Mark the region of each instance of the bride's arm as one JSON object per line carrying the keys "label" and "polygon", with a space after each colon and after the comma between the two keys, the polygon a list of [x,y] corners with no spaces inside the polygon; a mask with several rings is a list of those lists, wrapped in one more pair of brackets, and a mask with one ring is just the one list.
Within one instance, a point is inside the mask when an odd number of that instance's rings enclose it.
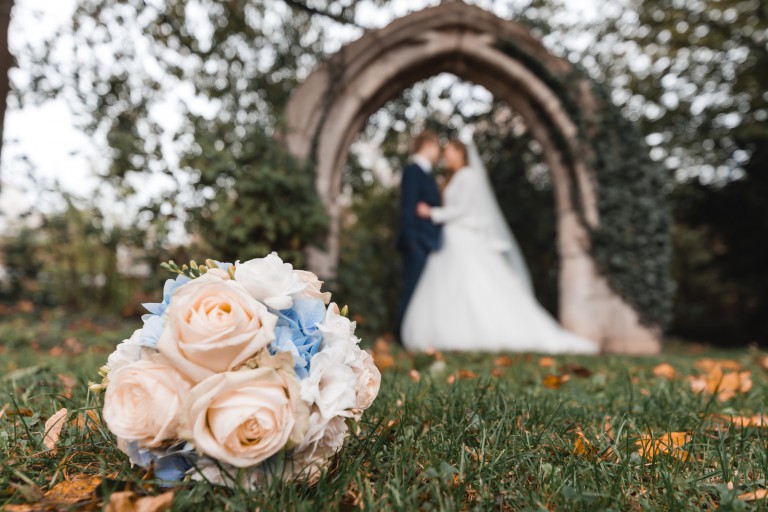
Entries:
{"label": "bride's arm", "polygon": [[452,194],[450,203],[442,207],[431,207],[430,217],[433,222],[437,224],[444,224],[453,222],[463,218],[470,214],[472,209],[472,188],[474,184],[471,174],[467,171],[461,171],[452,179],[456,180],[451,187],[456,189],[454,194]]}

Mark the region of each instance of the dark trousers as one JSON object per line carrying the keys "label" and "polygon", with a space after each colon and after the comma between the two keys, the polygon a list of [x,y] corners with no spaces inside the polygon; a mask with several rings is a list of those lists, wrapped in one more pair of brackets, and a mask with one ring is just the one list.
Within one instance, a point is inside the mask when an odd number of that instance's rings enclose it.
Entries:
{"label": "dark trousers", "polygon": [[402,324],[407,308],[426,264],[429,252],[421,248],[402,251],[403,263],[403,271],[404,285],[398,313],[397,326],[397,333],[398,339],[402,344],[401,332]]}

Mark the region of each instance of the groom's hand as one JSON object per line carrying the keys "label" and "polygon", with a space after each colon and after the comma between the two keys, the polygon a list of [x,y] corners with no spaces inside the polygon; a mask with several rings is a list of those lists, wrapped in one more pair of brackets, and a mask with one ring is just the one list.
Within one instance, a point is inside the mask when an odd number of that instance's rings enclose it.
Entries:
{"label": "groom's hand", "polygon": [[424,202],[419,202],[417,205],[417,216],[423,219],[431,219],[431,206]]}

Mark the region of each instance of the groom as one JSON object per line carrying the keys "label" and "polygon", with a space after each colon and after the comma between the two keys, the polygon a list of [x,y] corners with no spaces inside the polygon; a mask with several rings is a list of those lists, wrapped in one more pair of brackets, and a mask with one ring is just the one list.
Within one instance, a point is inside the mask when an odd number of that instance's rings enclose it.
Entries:
{"label": "groom", "polygon": [[403,259],[404,287],[398,312],[397,327],[398,339],[402,342],[400,335],[403,319],[407,308],[425,265],[430,252],[439,249],[441,241],[441,227],[417,216],[417,203],[424,202],[432,206],[439,206],[441,202],[440,194],[432,172],[441,155],[441,149],[438,136],[435,132],[426,130],[412,139],[412,154],[409,165],[403,170],[401,186],[401,205],[400,226],[397,243]]}

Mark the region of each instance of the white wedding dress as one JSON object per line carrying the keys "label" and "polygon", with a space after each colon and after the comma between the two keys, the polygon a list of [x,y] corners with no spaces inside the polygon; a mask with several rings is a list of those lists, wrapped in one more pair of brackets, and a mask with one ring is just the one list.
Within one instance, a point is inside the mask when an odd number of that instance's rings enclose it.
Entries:
{"label": "white wedding dress", "polygon": [[534,298],[526,265],[501,213],[486,172],[472,147],[471,165],[459,170],[453,177],[444,192],[444,207],[432,208],[432,221],[444,225],[442,248],[431,254],[404,317],[402,336],[405,347],[414,350],[542,352],[547,353],[598,353],[599,347],[596,343],[564,330]]}

